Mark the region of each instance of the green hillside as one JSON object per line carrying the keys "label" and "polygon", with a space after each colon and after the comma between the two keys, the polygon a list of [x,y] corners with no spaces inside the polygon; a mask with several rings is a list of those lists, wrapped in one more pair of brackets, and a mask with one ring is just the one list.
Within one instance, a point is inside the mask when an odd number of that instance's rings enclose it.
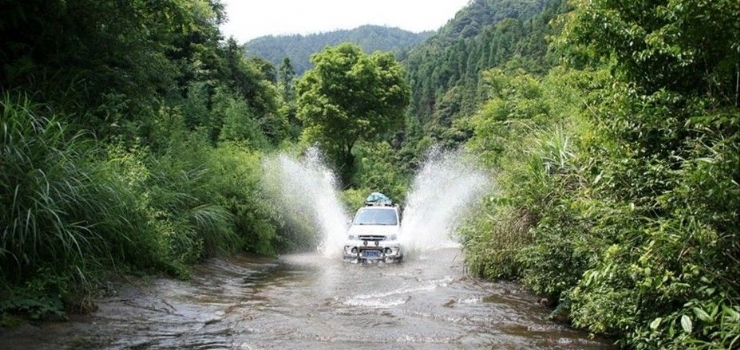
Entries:
{"label": "green hillside", "polygon": [[398,55],[402,55],[410,48],[420,43],[433,34],[433,32],[414,33],[397,28],[371,25],[365,25],[351,30],[338,30],[329,32],[305,35],[294,35],[266,36],[254,39],[244,44],[244,49],[248,56],[257,56],[270,62],[275,66],[279,66],[284,58],[288,57],[298,76],[312,67],[309,59],[312,54],[319,52],[327,46],[334,46],[346,42],[357,44],[368,54],[377,51],[392,52]]}
{"label": "green hillside", "polygon": [[429,39],[411,50],[404,62],[413,93],[409,116],[422,126],[427,134],[434,134],[438,141],[443,141],[443,129],[451,128],[453,120],[461,116],[473,114],[486,96],[485,88],[481,86],[481,73],[487,69],[502,65],[515,58],[542,74],[552,63],[548,57],[545,36],[553,33],[548,24],[558,13],[563,11],[563,1],[530,0],[526,1],[507,1],[477,0],[472,2]]}

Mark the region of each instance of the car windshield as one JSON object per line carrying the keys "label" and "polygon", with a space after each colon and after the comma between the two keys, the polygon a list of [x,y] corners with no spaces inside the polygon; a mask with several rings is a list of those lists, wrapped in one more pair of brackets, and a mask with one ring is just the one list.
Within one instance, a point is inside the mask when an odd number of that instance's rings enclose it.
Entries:
{"label": "car windshield", "polygon": [[370,208],[364,208],[359,210],[355,217],[353,224],[356,225],[397,225],[397,218],[395,210],[390,209]]}

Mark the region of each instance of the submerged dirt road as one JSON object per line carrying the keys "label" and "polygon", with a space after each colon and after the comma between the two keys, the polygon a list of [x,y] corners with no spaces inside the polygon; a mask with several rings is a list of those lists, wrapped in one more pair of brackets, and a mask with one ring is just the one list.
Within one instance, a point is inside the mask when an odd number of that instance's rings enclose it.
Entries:
{"label": "submerged dirt road", "polygon": [[141,287],[126,287],[115,296],[100,301],[100,310],[91,315],[74,317],[70,322],[47,324],[0,331],[0,349],[354,349],[610,349],[608,342],[589,339],[587,334],[553,323],[547,319],[549,311],[536,303],[537,297],[523,291],[515,284],[483,282],[464,276],[461,252],[457,249],[442,249],[408,257],[402,264],[352,264],[318,255],[288,255],[275,259],[244,257],[214,260],[197,267],[191,281],[158,280]]}

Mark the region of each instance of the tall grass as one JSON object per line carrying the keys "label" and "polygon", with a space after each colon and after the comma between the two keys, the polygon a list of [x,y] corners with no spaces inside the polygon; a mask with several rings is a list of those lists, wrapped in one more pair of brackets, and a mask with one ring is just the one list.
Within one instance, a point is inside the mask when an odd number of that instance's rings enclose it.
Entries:
{"label": "tall grass", "polygon": [[161,271],[180,276],[188,276],[188,265],[207,257],[243,250],[272,255],[278,246],[287,247],[294,244],[278,234],[279,216],[263,197],[260,188],[260,154],[239,143],[228,143],[214,147],[206,134],[200,131],[188,131],[177,112],[165,110],[153,116],[154,135],[161,136],[156,153],[136,140],[121,140],[105,143],[94,140],[92,135],[72,131],[62,118],[23,97],[12,97],[6,94],[1,102],[0,142],[0,317],[8,311],[22,311],[39,318],[51,313],[61,314],[64,303],[78,303],[89,295],[102,272],[117,270],[146,272]]}
{"label": "tall grass", "polygon": [[519,262],[518,255],[521,250],[531,244],[532,238],[529,231],[533,223],[534,218],[528,210],[515,208],[495,199],[491,199],[483,205],[480,215],[477,219],[463,226],[460,231],[461,236],[465,238],[464,245],[467,253],[465,258],[469,273],[479,276],[496,279],[515,279],[522,275],[522,266]]}
{"label": "tall grass", "polygon": [[33,111],[39,109],[24,98],[15,100],[6,94],[1,103],[2,110],[0,163],[3,170],[0,174],[0,202],[2,206],[0,213],[0,224],[3,228],[0,243],[0,263],[3,267],[2,273],[5,278],[18,279],[34,271],[38,266],[38,261],[57,261],[63,264],[83,260],[88,251],[95,250],[100,242],[100,237],[92,228],[93,223],[87,219],[90,213],[106,209],[97,202],[95,185],[83,164],[86,154],[84,142],[80,133],[70,133],[56,117],[47,118],[38,115]]}
{"label": "tall grass", "polygon": [[90,136],[80,132],[71,132],[58,116],[44,117],[37,114],[43,108],[24,98],[14,100],[6,95],[2,103],[2,180],[0,184],[2,209],[0,219],[3,229],[0,244],[0,261],[3,277],[11,281],[19,282],[33,277],[39,269],[48,268],[61,274],[72,271],[81,276],[87,276],[96,268],[125,262],[140,267],[156,267],[168,261],[170,257],[162,256],[164,242],[158,237],[167,225],[155,217],[157,212],[146,189],[146,182],[149,176],[145,165],[134,160],[132,154],[92,141]]}
{"label": "tall grass", "polygon": [[[142,269],[156,269],[177,272],[184,260],[170,253],[171,241],[166,239],[167,235],[180,236],[168,218],[159,216],[164,205],[152,201],[146,183],[150,176],[145,166],[133,160],[130,152],[116,152],[114,146],[109,150],[84,133],[71,131],[60,117],[52,114],[23,97],[12,97],[6,94],[0,104],[2,110],[1,129],[0,178],[0,280],[1,311],[20,310],[39,318],[49,313],[61,313],[62,299],[67,303],[79,303],[85,299],[101,271],[126,266]],[[196,214],[193,226],[207,221],[202,214]],[[52,116],[40,115],[39,111]]]}

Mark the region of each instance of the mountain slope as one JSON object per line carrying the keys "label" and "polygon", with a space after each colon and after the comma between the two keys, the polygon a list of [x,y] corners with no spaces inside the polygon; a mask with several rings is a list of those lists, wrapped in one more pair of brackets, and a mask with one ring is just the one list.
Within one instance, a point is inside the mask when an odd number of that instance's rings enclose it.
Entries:
{"label": "mountain slope", "polygon": [[376,51],[389,51],[400,55],[412,47],[422,42],[433,34],[433,32],[414,33],[397,28],[370,25],[366,25],[350,30],[340,30],[318,34],[302,35],[267,36],[254,39],[244,44],[244,49],[248,56],[256,56],[271,62],[275,67],[279,66],[285,57],[289,58],[298,76],[306,70],[311,68],[310,55],[320,51],[327,46],[334,46],[345,42],[349,42],[359,45],[367,54]]}
{"label": "mountain slope", "polygon": [[[409,116],[416,127],[407,127],[407,135],[418,138],[423,129],[424,135],[435,137],[439,141],[447,136],[440,136],[444,132],[448,133],[453,121],[461,116],[470,115],[476,111],[484,91],[479,85],[481,72],[502,65],[516,57],[525,68],[535,73],[544,73],[552,62],[548,55],[546,37],[553,30],[549,24],[550,20],[565,9],[565,0],[473,0],[433,36],[410,51],[404,62],[413,93]],[[453,143],[460,143],[465,135],[456,135]]]}

